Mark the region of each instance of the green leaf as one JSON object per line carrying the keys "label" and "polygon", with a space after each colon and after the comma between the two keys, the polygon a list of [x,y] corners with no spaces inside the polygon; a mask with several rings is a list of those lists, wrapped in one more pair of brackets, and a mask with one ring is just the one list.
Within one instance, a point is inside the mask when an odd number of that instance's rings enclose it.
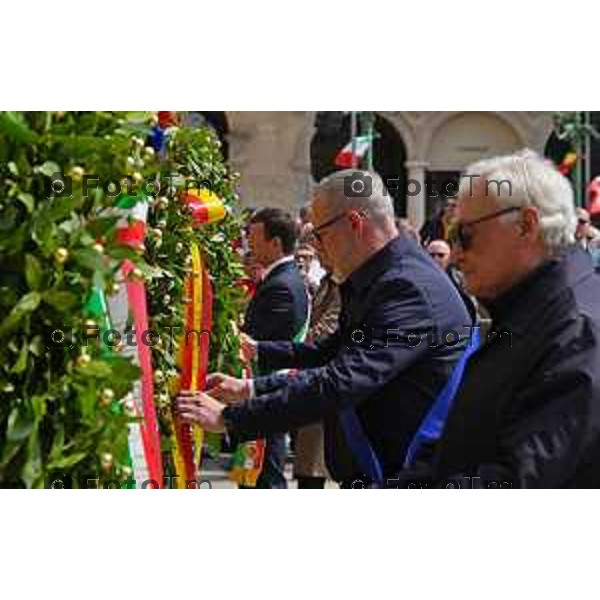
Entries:
{"label": "green leaf", "polygon": [[48,209],[48,217],[50,221],[56,222],[60,222],[70,215],[73,211],[79,209],[85,200],[79,195],[73,195],[72,197],[60,198],[54,198]]}
{"label": "green leaf", "polygon": [[111,378],[113,374],[112,370],[106,362],[102,360],[93,360],[85,366],[81,367],[78,369],[80,373],[84,373],[86,376],[91,377],[106,379]]}
{"label": "green leaf", "polygon": [[45,346],[44,345],[43,340],[41,335],[37,335],[32,340],[29,345],[29,350],[34,356],[39,357],[44,353]]}
{"label": "green leaf", "polygon": [[13,175],[18,176],[19,174],[17,166],[14,161],[9,161],[7,167],[8,165],[9,172]]}
{"label": "green leaf", "polygon": [[43,248],[48,251],[54,250],[58,245],[54,236],[55,226],[49,217],[46,211],[42,211],[35,217],[32,235],[33,239]]}
{"label": "green leaf", "polygon": [[83,460],[87,457],[87,453],[83,452],[77,452],[79,453],[74,453],[50,462],[46,467],[47,470],[56,469],[64,469],[72,467]]}
{"label": "green leaf", "polygon": [[69,292],[54,290],[45,292],[42,297],[43,301],[57,309],[63,311],[63,312],[71,309],[77,305],[79,301],[77,296]]}
{"label": "green leaf", "polygon": [[88,230],[91,235],[94,239],[105,237],[107,238],[110,235],[115,231],[119,217],[99,217],[89,223]]}
{"label": "green leaf", "polygon": [[0,336],[11,330],[19,324],[22,318],[36,310],[40,304],[41,296],[38,292],[31,292],[20,299],[0,326]]}
{"label": "green leaf", "polygon": [[30,214],[32,213],[35,207],[35,201],[34,197],[30,194],[25,192],[18,192],[17,197],[25,206]]}
{"label": "green leaf", "polygon": [[134,249],[130,247],[124,246],[118,246],[114,245],[116,246],[111,246],[106,249],[107,254],[112,258],[120,261],[128,259],[137,264],[143,264],[140,258],[140,254]]}
{"label": "green leaf", "polygon": [[106,363],[110,366],[114,379],[120,381],[127,381],[132,382],[138,379],[141,375],[141,371],[139,367],[126,358],[121,356],[110,356],[105,359]]}
{"label": "green leaf", "polygon": [[27,360],[28,356],[28,346],[27,342],[24,342],[20,352],[18,359],[14,365],[11,370],[12,373],[19,374],[25,372],[28,362]]}
{"label": "green leaf", "polygon": [[96,251],[90,248],[86,248],[75,252],[73,255],[75,261],[81,266],[92,271],[102,270],[103,266],[103,255]]}
{"label": "green leaf", "polygon": [[36,133],[30,129],[21,113],[7,111],[5,112],[0,112],[0,132],[4,133],[16,142],[32,144],[38,142],[38,137]]}
{"label": "green leaf", "polygon": [[19,442],[25,440],[31,433],[35,426],[35,420],[32,412],[29,406],[23,403],[13,409],[8,419],[6,434],[6,439],[11,442]]}
{"label": "green leaf", "polygon": [[37,169],[39,172],[48,177],[51,177],[55,173],[60,173],[61,169],[57,163],[50,161],[46,161]]}
{"label": "green leaf", "polygon": [[38,431],[34,430],[28,440],[27,447],[27,458],[21,473],[21,478],[27,488],[32,488],[34,485],[39,483],[42,478],[43,472],[41,461],[41,455]]}
{"label": "green leaf", "polygon": [[25,273],[28,286],[32,290],[37,291],[41,288],[42,274],[42,269],[40,264],[36,257],[30,254],[26,254],[25,259]]}

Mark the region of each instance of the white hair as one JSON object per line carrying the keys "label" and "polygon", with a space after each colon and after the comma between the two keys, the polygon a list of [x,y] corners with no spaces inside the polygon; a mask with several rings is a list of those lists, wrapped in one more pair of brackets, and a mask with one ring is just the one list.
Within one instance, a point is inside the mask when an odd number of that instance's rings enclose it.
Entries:
{"label": "white hair", "polygon": [[535,207],[538,212],[542,238],[549,250],[563,247],[574,242],[577,220],[575,210],[573,189],[570,183],[555,167],[552,163],[531,150],[525,149],[514,154],[486,159],[470,165],[462,176],[458,196],[463,199],[473,194],[473,189],[481,185],[485,185],[485,194],[493,197],[501,207]]}
{"label": "white hair", "polygon": [[[315,188],[315,192],[326,201],[328,215],[334,215],[348,208],[355,210],[365,210],[374,223],[383,224],[389,219],[394,219],[394,209],[391,197],[386,189],[380,176],[374,172],[348,169],[333,173],[320,181]],[[353,195],[351,186],[353,182],[361,180],[365,182],[365,192],[371,191],[368,195]],[[369,181],[371,189],[368,191]],[[355,189],[360,190],[360,186]]]}

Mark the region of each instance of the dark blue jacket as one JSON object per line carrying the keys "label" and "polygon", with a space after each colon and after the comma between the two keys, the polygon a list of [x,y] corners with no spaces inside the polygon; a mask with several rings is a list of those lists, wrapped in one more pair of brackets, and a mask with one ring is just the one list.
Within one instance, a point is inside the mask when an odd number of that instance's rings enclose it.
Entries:
{"label": "dark blue jacket", "polygon": [[490,487],[499,486],[548,488],[561,487],[600,488],[600,277],[594,273],[590,257],[581,248],[573,247],[555,259],[549,261],[493,303],[487,305],[497,334],[470,357],[443,434],[433,459],[433,482],[438,485],[455,476],[465,477],[461,485],[474,485],[473,478],[478,478],[477,486]]}
{"label": "dark blue jacket", "polygon": [[[224,417],[228,431],[248,440],[274,431],[284,431],[318,421],[324,422],[326,462],[332,476],[337,482],[363,477],[340,426],[339,412],[350,406],[355,407],[360,422],[381,464],[384,475],[389,476],[400,470],[409,443],[465,347],[471,321],[463,302],[449,279],[415,243],[398,236],[353,273],[340,287],[342,305],[339,330],[331,336],[310,344],[264,342],[259,344],[259,365],[273,369],[297,367],[303,369],[294,377],[288,379],[275,375],[257,378],[255,382],[256,397],[242,404],[225,408]],[[442,343],[441,337],[444,332],[457,339]]]}
{"label": "dark blue jacket", "polygon": [[247,308],[244,321],[244,331],[254,339],[259,340],[293,340],[306,322],[308,317],[308,297],[306,289],[296,263],[293,260],[276,266],[258,286]]}

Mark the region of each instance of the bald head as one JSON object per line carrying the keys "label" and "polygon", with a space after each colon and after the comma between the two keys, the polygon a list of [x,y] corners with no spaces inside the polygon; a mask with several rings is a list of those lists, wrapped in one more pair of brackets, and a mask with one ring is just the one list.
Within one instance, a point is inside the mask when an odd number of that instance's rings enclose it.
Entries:
{"label": "bald head", "polygon": [[444,271],[448,268],[450,261],[451,248],[448,243],[443,240],[434,240],[428,244],[427,249],[428,252],[433,259],[440,267]]}

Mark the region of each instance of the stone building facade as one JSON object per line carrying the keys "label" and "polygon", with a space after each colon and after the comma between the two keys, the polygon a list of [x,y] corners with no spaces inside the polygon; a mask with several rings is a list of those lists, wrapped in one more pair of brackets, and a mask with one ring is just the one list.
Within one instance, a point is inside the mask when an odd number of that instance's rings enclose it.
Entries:
{"label": "stone building facade", "polygon": [[[552,114],[548,112],[377,112],[379,127],[385,134],[380,142],[379,153],[386,158],[395,157],[393,167],[406,181],[419,182],[420,186],[412,184],[411,195],[400,199],[398,212],[405,215],[419,227],[432,209],[425,183],[427,175],[458,173],[475,160],[528,147],[542,154],[552,130]],[[248,206],[279,206],[296,210],[309,200],[314,180],[311,165],[311,142],[316,134],[316,112],[248,112],[222,112],[222,134],[225,138],[232,167],[241,173],[240,192],[242,202]]]}

